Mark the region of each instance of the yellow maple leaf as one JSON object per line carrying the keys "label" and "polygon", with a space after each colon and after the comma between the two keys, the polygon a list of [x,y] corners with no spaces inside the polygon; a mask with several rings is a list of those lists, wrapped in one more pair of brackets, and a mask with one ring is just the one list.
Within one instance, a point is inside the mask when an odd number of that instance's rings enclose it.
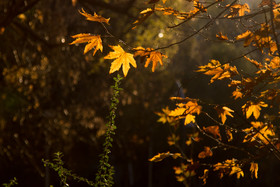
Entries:
{"label": "yellow maple leaf", "polygon": [[225,34],[224,36],[220,31],[217,35],[216,33],[216,37],[221,40],[228,40],[228,38]]}
{"label": "yellow maple leaf", "polygon": [[83,34],[78,34],[71,37],[76,39],[71,43],[69,44],[71,45],[79,43],[89,43],[85,46],[84,53],[85,54],[92,49],[95,48],[93,53],[93,57],[97,51],[98,50],[103,51],[102,41],[100,35],[95,35],[87,34],[81,33]]}
{"label": "yellow maple leaf", "polygon": [[227,117],[225,116],[227,115],[233,117],[233,115],[229,112],[234,112],[233,110],[227,107],[223,106],[224,107],[218,106],[216,107],[215,108],[218,114],[221,119],[223,124],[225,123]]}
{"label": "yellow maple leaf", "polygon": [[235,175],[237,175],[237,179],[239,179],[241,176],[244,177],[244,173],[241,168],[237,165],[238,166],[233,166],[231,169],[231,171],[229,175],[237,174]]}
{"label": "yellow maple leaf", "polygon": [[[263,65],[255,60],[249,58],[245,56],[244,57],[244,58],[253,64],[259,69],[263,68]],[[279,58],[279,57],[278,56],[278,58]]]}
{"label": "yellow maple leaf", "polygon": [[165,153],[160,153],[156,155],[150,159],[149,160],[149,161],[156,162],[162,161],[164,159],[171,156],[175,159],[179,157],[182,157],[180,153],[170,153],[169,151]]}
{"label": "yellow maple leaf", "polygon": [[154,11],[154,6],[151,10],[151,8],[148,8],[140,12],[140,14],[139,18],[135,21],[134,20],[133,25],[135,25],[135,26],[131,28],[134,29],[136,28],[136,25],[138,25],[144,22],[147,18],[153,14],[155,10]]}
{"label": "yellow maple leaf", "polygon": [[146,49],[142,47],[138,47],[133,49],[133,50],[137,51],[134,53],[134,57],[135,56],[147,57],[147,59],[145,63],[145,67],[148,67],[151,61],[153,63],[152,68],[152,72],[154,72],[156,67],[158,63],[158,62],[162,65],[163,65],[162,58],[166,58],[168,57],[160,52],[156,51],[153,50],[155,49],[149,48]]}
{"label": "yellow maple leaf", "polygon": [[257,180],[258,176],[258,163],[251,162],[251,164],[250,168],[252,179],[253,177],[254,176]]}
{"label": "yellow maple leaf", "polygon": [[190,114],[188,114],[187,116],[186,114],[184,125],[190,124],[191,122],[195,123],[195,116]]}
{"label": "yellow maple leaf", "polygon": [[199,68],[198,72],[204,72],[204,74],[209,75],[213,75],[213,76],[210,81],[210,83],[213,83],[216,79],[221,80],[227,78],[229,78],[233,76],[238,74],[238,72],[236,66],[230,66],[228,63],[223,65],[217,60],[213,60],[213,59],[206,65],[197,67]]}
{"label": "yellow maple leaf", "polygon": [[233,136],[230,130],[226,129],[226,134],[228,141],[229,142],[233,140]]}
{"label": "yellow maple leaf", "polygon": [[239,16],[244,16],[245,14],[245,12],[250,12],[250,9],[248,4],[246,2],[245,4],[241,5],[243,4],[237,4],[230,6],[230,13],[226,15],[225,16],[225,17],[230,18],[232,18],[238,15]]}
{"label": "yellow maple leaf", "polygon": [[122,65],[122,71],[123,69],[124,76],[126,76],[130,68],[130,64],[132,64],[132,66],[136,68],[137,67],[135,59],[133,58],[133,54],[129,53],[126,53],[120,45],[116,46],[110,46],[114,51],[109,53],[108,55],[103,58],[106,59],[115,59],[112,63],[110,68],[110,72],[108,73],[112,73],[119,70],[121,67]]}
{"label": "yellow maple leaf", "polygon": [[264,123],[262,122],[251,122],[252,126],[253,127],[248,128],[243,130],[246,134],[243,141],[244,143],[249,141],[252,142],[257,140],[261,140],[264,144],[269,144],[271,140],[272,139],[270,138],[275,136],[275,133],[273,129],[273,125],[272,124],[268,125],[264,125]]}
{"label": "yellow maple leaf", "polygon": [[236,40],[244,39],[250,36],[252,33],[252,32],[248,30],[246,31],[245,32],[241,34],[236,37]]}
{"label": "yellow maple leaf", "polygon": [[99,15],[97,15],[94,11],[94,15],[89,14],[84,11],[84,9],[81,9],[83,10],[78,12],[87,18],[87,20],[92,21],[98,22],[102,23],[103,22],[109,25],[110,25],[109,22],[110,18],[107,19]]}
{"label": "yellow maple leaf", "polygon": [[268,105],[261,101],[256,103],[254,103],[250,101],[249,101],[244,105],[242,106],[243,112],[246,113],[246,118],[249,118],[253,113],[253,116],[256,118],[254,119],[258,119],[260,115],[261,106],[262,107],[267,107]]}

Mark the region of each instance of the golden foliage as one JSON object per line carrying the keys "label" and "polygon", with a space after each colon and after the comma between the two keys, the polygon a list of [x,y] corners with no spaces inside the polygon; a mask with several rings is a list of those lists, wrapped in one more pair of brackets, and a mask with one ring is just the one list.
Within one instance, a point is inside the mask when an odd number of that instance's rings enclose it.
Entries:
{"label": "golden foliage", "polygon": [[135,59],[133,58],[133,54],[129,53],[126,53],[120,45],[117,46],[109,46],[115,51],[109,53],[108,55],[103,58],[106,59],[115,59],[112,63],[110,68],[110,72],[108,73],[112,73],[119,70],[121,67],[122,65],[122,68],[125,78],[130,68],[130,64],[134,67],[136,68],[137,67]]}
{"label": "golden foliage", "polygon": [[221,140],[220,129],[219,131],[219,126],[210,126],[208,127],[203,127],[203,130],[208,133],[213,134],[211,135],[215,136],[213,137],[218,139]]}
{"label": "golden foliage", "polygon": [[230,7],[230,13],[224,16],[227,18],[232,18],[238,16],[244,16],[245,14],[245,12],[250,12],[250,8],[248,4],[246,2],[245,4],[241,5],[243,4],[235,4],[231,6]]}
{"label": "golden foliage", "polygon": [[212,170],[217,171],[221,172],[220,173],[220,177],[221,179],[224,175],[225,174],[231,175],[235,174],[237,175],[237,179],[241,178],[239,177],[244,177],[244,173],[239,165],[239,164],[236,163],[236,159],[231,159],[233,160],[227,160],[222,163],[218,163],[213,166],[215,168]]}
{"label": "golden foliage", "polygon": [[169,113],[169,116],[178,117],[179,119],[181,118],[185,118],[185,122],[184,124],[186,125],[192,122],[195,123],[195,116],[191,114],[195,114],[195,112],[198,116],[200,113],[202,108],[199,104],[198,106],[197,100],[194,99],[184,98],[188,100],[188,102],[186,103],[180,103],[176,104],[177,106],[177,108],[176,108]]}
{"label": "golden foliage", "polygon": [[246,114],[246,118],[249,118],[253,113],[253,116],[256,118],[254,119],[258,119],[260,115],[261,107],[265,107],[269,106],[262,101],[256,102],[249,101],[244,105],[243,104],[242,109],[245,114]]}
{"label": "golden foliage", "polygon": [[216,37],[221,40],[228,40],[228,38],[225,34],[224,36],[220,31],[217,35],[216,33]]}
{"label": "golden foliage", "polygon": [[251,162],[250,168],[251,174],[252,179],[254,176],[257,180],[258,176],[258,163]]}
{"label": "golden foliage", "polygon": [[227,117],[227,115],[232,117],[234,116],[230,113],[235,111],[233,111],[233,110],[225,106],[221,107],[223,106],[216,106],[215,108],[218,114],[221,119],[222,123],[224,124],[227,118],[226,115]]}
{"label": "golden foliage", "polygon": [[273,125],[266,125],[262,122],[251,122],[252,126],[253,127],[248,128],[243,130],[246,134],[243,141],[244,143],[247,142],[251,142],[259,140],[260,141],[265,144],[269,144],[271,140],[271,138],[275,136],[275,133],[273,129]]}
{"label": "golden foliage", "polygon": [[93,53],[93,57],[97,51],[98,50],[103,51],[102,41],[100,35],[83,34],[78,34],[71,37],[76,39],[69,45],[71,45],[81,43],[89,43],[85,46],[84,53],[85,54],[92,49],[95,48]]}
{"label": "golden foliage", "polygon": [[210,83],[212,83],[216,80],[221,80],[227,78],[233,77],[235,75],[239,74],[236,67],[235,66],[231,66],[227,63],[228,64],[221,65],[219,61],[217,60],[212,60],[206,65],[197,67],[199,68],[198,72],[204,72],[204,74],[209,75],[213,75],[213,76],[210,81]]}
{"label": "golden foliage", "polygon": [[205,146],[204,149],[204,151],[203,151],[198,154],[198,158],[203,159],[207,157],[209,157],[213,156],[213,152],[212,152],[210,147]]}
{"label": "golden foliage", "polygon": [[139,56],[147,58],[145,65],[146,69],[149,65],[151,61],[152,63],[152,72],[154,72],[156,67],[158,63],[158,62],[162,65],[163,65],[162,58],[167,58],[167,56],[162,54],[163,53],[153,50],[155,49],[149,48],[138,47],[133,49],[133,50],[137,51],[134,54],[134,56]]}
{"label": "golden foliage", "polygon": [[87,20],[96,22],[103,23],[103,22],[109,25],[109,22],[110,18],[107,19],[99,15],[97,15],[94,11],[94,15],[89,14],[84,11],[84,9],[81,10],[83,11],[79,11],[79,13],[87,18]]}
{"label": "golden foliage", "polygon": [[156,162],[162,161],[164,159],[171,156],[172,157],[175,159],[182,156],[181,155],[180,153],[173,153],[167,152],[165,153],[160,153],[154,156],[153,158],[149,159],[149,161]]}

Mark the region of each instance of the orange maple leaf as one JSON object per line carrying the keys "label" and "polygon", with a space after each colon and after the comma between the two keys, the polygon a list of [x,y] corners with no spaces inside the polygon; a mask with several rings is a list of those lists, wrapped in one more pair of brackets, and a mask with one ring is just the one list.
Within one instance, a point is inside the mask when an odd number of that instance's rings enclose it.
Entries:
{"label": "orange maple leaf", "polygon": [[136,48],[132,49],[136,51],[134,55],[135,56],[147,57],[147,59],[145,63],[145,65],[146,69],[149,65],[151,61],[153,63],[152,68],[152,72],[154,72],[156,67],[158,63],[158,62],[162,65],[163,65],[162,58],[167,58],[167,56],[162,54],[161,52],[155,51],[153,50],[155,49],[149,48],[146,49],[142,47],[138,47]]}
{"label": "orange maple leaf", "polygon": [[251,162],[251,164],[250,168],[252,179],[253,177],[254,176],[257,180],[258,176],[258,163]]}
{"label": "orange maple leaf", "polygon": [[204,158],[213,156],[213,152],[212,152],[210,147],[205,146],[204,149],[204,151],[203,151],[198,154],[198,158],[204,159],[202,158]]}
{"label": "orange maple leaf", "polygon": [[275,133],[273,129],[273,125],[272,124],[266,125],[262,122],[258,122],[258,121],[256,122],[251,122],[252,126],[253,127],[248,128],[243,130],[246,134],[243,141],[244,143],[249,141],[250,142],[257,141],[255,140],[260,140],[265,144],[269,144],[272,138],[270,138],[275,136]]}
{"label": "orange maple leaf", "polygon": [[131,28],[134,29],[136,28],[136,25],[138,25],[144,22],[147,18],[153,14],[155,10],[154,11],[154,6],[151,10],[151,8],[148,8],[140,12],[140,15],[137,20],[133,22],[133,26],[134,24],[135,26]]}
{"label": "orange maple leaf", "polygon": [[179,157],[182,157],[180,153],[170,153],[169,151],[165,153],[159,153],[159,154],[154,156],[153,158],[149,159],[149,161],[157,162],[161,161],[166,158],[171,156],[172,157],[175,159]]}
{"label": "orange maple leaf", "polygon": [[221,134],[220,136],[219,126],[211,126],[207,127],[203,127],[203,130],[208,133],[211,133],[214,137],[219,139],[220,141],[221,139]]}
{"label": "orange maple leaf", "polygon": [[87,20],[92,21],[98,22],[102,23],[103,22],[109,25],[110,25],[109,22],[110,18],[107,19],[99,15],[97,15],[94,11],[94,15],[89,14],[84,11],[84,9],[81,9],[83,10],[78,12],[87,18]]}
{"label": "orange maple leaf", "polygon": [[234,112],[233,110],[225,106],[221,107],[222,106],[219,106],[215,107],[215,108],[218,114],[221,119],[223,124],[224,124],[227,118],[226,116],[228,115],[229,116],[233,117],[233,115],[229,112]]}
{"label": "orange maple leaf", "polygon": [[232,18],[238,15],[239,16],[244,16],[245,14],[245,12],[250,12],[250,9],[248,4],[246,2],[245,4],[241,5],[243,4],[236,4],[231,6],[230,9],[230,13],[226,15],[225,16],[225,17],[230,18]]}
{"label": "orange maple leaf", "polygon": [[84,53],[85,54],[92,49],[95,48],[93,53],[93,57],[97,51],[98,50],[103,51],[102,41],[100,35],[82,34],[78,34],[71,37],[76,39],[69,45],[80,43],[89,43],[85,46]]}
{"label": "orange maple leaf", "polygon": [[228,38],[225,34],[224,36],[220,31],[217,35],[216,33],[216,37],[221,40],[228,40]]}
{"label": "orange maple leaf", "polygon": [[133,58],[133,54],[129,53],[126,53],[120,45],[116,46],[110,46],[114,51],[109,53],[108,55],[103,58],[106,59],[115,59],[112,63],[110,69],[110,74],[114,72],[119,70],[121,67],[121,65],[123,70],[124,76],[126,76],[130,68],[130,64],[132,64],[132,66],[136,68],[137,67],[135,59]]}
{"label": "orange maple leaf", "polygon": [[236,68],[236,66],[231,66],[227,63],[228,64],[221,65],[219,61],[217,60],[213,60],[213,59],[206,65],[197,67],[199,68],[198,72],[204,72],[205,75],[213,75],[213,76],[210,81],[210,83],[213,83],[216,79],[221,80],[227,78],[229,78],[233,76],[238,74],[238,72]]}
{"label": "orange maple leaf", "polygon": [[242,106],[243,112],[246,113],[246,118],[249,118],[253,113],[253,116],[256,118],[254,119],[258,119],[260,115],[261,106],[262,107],[267,107],[268,105],[261,101],[256,103],[252,102],[253,101],[249,101],[244,105]]}

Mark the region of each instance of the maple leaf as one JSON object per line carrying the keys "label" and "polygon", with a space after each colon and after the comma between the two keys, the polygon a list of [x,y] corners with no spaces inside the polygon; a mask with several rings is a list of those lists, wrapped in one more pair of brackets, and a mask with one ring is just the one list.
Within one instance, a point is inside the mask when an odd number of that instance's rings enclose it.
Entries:
{"label": "maple leaf", "polygon": [[213,152],[212,152],[210,147],[205,146],[204,149],[204,151],[203,151],[198,154],[198,158],[204,159],[204,158],[213,156]]}
{"label": "maple leaf", "polygon": [[167,138],[168,141],[167,142],[170,146],[173,145],[175,145],[177,141],[178,142],[180,138],[181,137],[174,135],[176,134],[173,134]]}
{"label": "maple leaf", "polygon": [[159,62],[162,66],[163,64],[162,59],[163,57],[167,58],[167,56],[157,51],[153,51],[155,50],[151,48],[144,49],[146,48],[141,47],[137,47],[137,48],[132,49],[135,50],[134,56],[148,57],[145,63],[145,65],[146,69],[149,65],[151,61],[153,63],[152,68],[152,72],[154,72],[156,67],[158,63]]}
{"label": "maple leaf", "polygon": [[251,164],[250,168],[252,179],[253,177],[254,176],[257,180],[258,176],[258,163],[251,162]]}
{"label": "maple leaf", "polygon": [[225,123],[227,117],[225,116],[227,115],[233,117],[233,115],[229,112],[234,112],[233,110],[227,107],[223,106],[224,107],[218,106],[216,107],[215,108],[218,114],[221,119],[223,124]]}
{"label": "maple leaf", "polygon": [[236,66],[231,66],[227,63],[228,64],[221,65],[219,61],[217,60],[213,60],[213,59],[206,65],[197,67],[200,69],[196,71],[199,72],[204,72],[205,75],[213,75],[213,76],[210,81],[210,83],[213,83],[216,79],[221,80],[227,78],[229,78],[233,76],[238,74],[238,72],[236,68]]}
{"label": "maple leaf", "polygon": [[179,157],[182,157],[180,153],[170,153],[169,151],[165,153],[159,153],[159,154],[154,156],[153,158],[149,159],[149,161],[156,162],[162,161],[164,159],[171,156],[175,159]]}
{"label": "maple leaf", "polygon": [[244,58],[253,64],[259,69],[263,68],[263,65],[255,60],[249,58],[245,56],[244,57]]}
{"label": "maple leaf", "polygon": [[73,36],[72,37],[72,38],[76,38],[70,45],[76,44],[79,43],[89,43],[85,46],[84,53],[85,54],[92,49],[95,48],[93,53],[93,57],[97,51],[98,50],[103,51],[102,41],[100,35],[83,34],[78,34]]}
{"label": "maple leaf", "polygon": [[191,122],[195,123],[195,116],[190,114],[188,114],[187,116],[186,114],[184,125],[190,124]]}
{"label": "maple leaf", "polygon": [[216,37],[221,40],[228,40],[228,38],[225,34],[224,36],[220,31],[217,35],[216,33]]}
{"label": "maple leaf", "polygon": [[233,136],[230,130],[226,129],[226,134],[228,141],[229,142],[233,140]]}
{"label": "maple leaf", "polygon": [[261,140],[264,144],[269,144],[271,140],[271,137],[275,136],[275,133],[273,129],[273,125],[272,124],[268,125],[266,125],[262,122],[251,122],[252,126],[253,127],[248,128],[243,130],[246,134],[243,141],[244,143],[249,141],[252,142],[257,140]]}
{"label": "maple leaf", "polygon": [[272,69],[276,69],[280,67],[280,59],[277,55],[277,57],[274,57],[271,61],[269,65]]}
{"label": "maple leaf", "polygon": [[109,22],[110,18],[107,19],[99,15],[97,15],[94,11],[94,15],[89,14],[84,11],[84,9],[81,9],[83,10],[78,12],[87,18],[87,20],[92,21],[103,23],[103,22],[109,25],[110,25]]}
{"label": "maple leaf", "polygon": [[199,178],[203,180],[203,185],[205,185],[208,177],[209,171],[208,169],[204,169],[204,173],[203,176],[199,177]]}
{"label": "maple leaf", "polygon": [[122,65],[122,68],[125,78],[130,68],[130,64],[132,64],[132,66],[136,68],[137,67],[135,59],[133,58],[133,54],[129,53],[126,53],[120,45],[116,46],[110,46],[114,51],[109,53],[108,55],[103,58],[106,59],[115,59],[112,63],[110,69],[110,74],[114,72],[119,70],[121,67]]}
{"label": "maple leaf", "polygon": [[175,121],[174,117],[170,117],[169,115],[171,111],[170,111],[168,107],[162,109],[162,113],[158,112],[154,112],[160,117],[157,121],[163,123],[163,124],[168,123],[170,123],[172,126],[172,122],[173,124],[176,120]]}
{"label": "maple leaf", "polygon": [[214,137],[219,139],[220,141],[221,139],[221,134],[220,136],[219,126],[211,126],[207,127],[203,127],[203,130],[208,133],[212,134]]}
{"label": "maple leaf", "polygon": [[135,21],[134,20],[133,25],[135,25],[135,26],[131,28],[134,29],[136,28],[136,25],[138,25],[144,22],[147,18],[153,14],[155,10],[154,9],[156,7],[151,8],[153,9],[150,8],[148,8],[140,12],[140,14],[139,18]]}
{"label": "maple leaf", "polygon": [[244,47],[245,47],[249,46],[254,39],[253,35],[254,36],[252,32],[248,30],[243,33],[237,36],[236,39],[237,40],[245,39],[244,43]]}
{"label": "maple leaf", "polygon": [[237,4],[230,6],[230,13],[226,15],[225,16],[225,17],[230,18],[232,18],[238,15],[239,16],[244,16],[245,14],[245,12],[250,12],[250,9],[248,4],[246,2],[245,4],[241,5],[243,4]]}
{"label": "maple leaf", "polygon": [[248,118],[253,114],[256,120],[257,119],[258,119],[260,115],[261,106],[262,107],[267,107],[268,105],[261,101],[256,103],[254,103],[250,101],[249,101],[244,105],[242,106],[243,112],[246,113],[246,118]]}
{"label": "maple leaf", "polygon": [[213,166],[215,168],[212,170],[216,171],[220,171],[221,175],[220,176],[221,179],[223,177],[223,173],[229,174],[230,175],[237,174],[237,176],[238,180],[241,176],[244,177],[244,173],[240,167],[239,164],[236,163],[236,159],[231,159],[233,160],[226,160],[226,161],[222,163],[218,163]]}

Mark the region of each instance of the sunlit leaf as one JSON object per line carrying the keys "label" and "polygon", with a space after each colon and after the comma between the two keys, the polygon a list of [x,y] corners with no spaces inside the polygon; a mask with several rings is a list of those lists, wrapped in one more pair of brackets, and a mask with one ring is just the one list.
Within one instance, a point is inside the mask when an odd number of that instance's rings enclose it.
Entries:
{"label": "sunlit leaf", "polygon": [[89,14],[84,11],[84,9],[83,9],[80,11],[78,12],[87,18],[87,20],[97,22],[103,23],[103,22],[109,25],[109,22],[110,18],[107,19],[99,15],[97,15],[94,11],[94,15]]}
{"label": "sunlit leaf", "polygon": [[203,127],[203,130],[208,133],[213,134],[211,135],[215,136],[213,137],[218,139],[221,140],[221,134],[220,136],[219,126],[210,126],[208,127]]}
{"label": "sunlit leaf", "polygon": [[141,47],[137,47],[137,48],[132,49],[136,51],[134,55],[134,56],[138,56],[147,57],[147,59],[145,63],[145,67],[148,67],[151,61],[153,65],[152,66],[152,72],[154,72],[156,67],[158,63],[158,62],[162,65],[163,65],[162,58],[167,58],[167,56],[162,54],[161,52],[155,51],[151,48],[147,48],[147,49]]}
{"label": "sunlit leaf", "polygon": [[127,53],[123,50],[121,46],[117,45],[119,46],[110,46],[114,51],[109,53],[108,55],[103,58],[106,59],[115,59],[112,63],[110,68],[110,72],[108,73],[112,73],[119,70],[121,67],[121,65],[123,70],[124,76],[126,76],[130,68],[130,64],[134,67],[136,68],[137,67],[135,59],[133,58],[133,54]]}
{"label": "sunlit leaf", "polygon": [[204,146],[204,151],[203,151],[198,154],[198,158],[203,159],[207,157],[209,157],[213,156],[213,151],[212,153],[211,148],[206,146],[205,148]]}
{"label": "sunlit leaf", "polygon": [[102,41],[100,35],[83,34],[78,34],[71,37],[76,39],[71,43],[69,44],[71,45],[79,43],[89,43],[85,46],[84,53],[85,54],[92,49],[95,48],[93,53],[93,57],[97,51],[98,50],[103,51]]}
{"label": "sunlit leaf", "polygon": [[149,161],[156,162],[162,161],[164,159],[171,156],[172,157],[175,159],[182,156],[181,155],[180,153],[173,153],[167,152],[165,153],[159,153],[159,154],[154,156],[153,158],[149,159]]}
{"label": "sunlit leaf", "polygon": [[258,176],[258,163],[251,162],[251,164],[250,168],[252,179],[253,177],[254,176],[257,180]]}
{"label": "sunlit leaf", "polygon": [[218,114],[221,119],[222,123],[224,124],[227,118],[226,115],[227,117],[227,115],[232,117],[234,116],[230,113],[235,111],[233,111],[233,110],[227,107],[223,106],[224,107],[218,106],[216,107],[215,108]]}
{"label": "sunlit leaf", "polygon": [[221,40],[228,40],[228,38],[225,34],[224,36],[220,31],[217,35],[216,33],[216,37]]}
{"label": "sunlit leaf", "polygon": [[242,106],[243,112],[246,114],[246,118],[249,118],[253,113],[253,116],[256,118],[254,119],[258,119],[260,115],[261,106],[262,107],[267,107],[268,105],[261,101],[259,102],[254,103],[254,102],[249,101],[244,105]]}

